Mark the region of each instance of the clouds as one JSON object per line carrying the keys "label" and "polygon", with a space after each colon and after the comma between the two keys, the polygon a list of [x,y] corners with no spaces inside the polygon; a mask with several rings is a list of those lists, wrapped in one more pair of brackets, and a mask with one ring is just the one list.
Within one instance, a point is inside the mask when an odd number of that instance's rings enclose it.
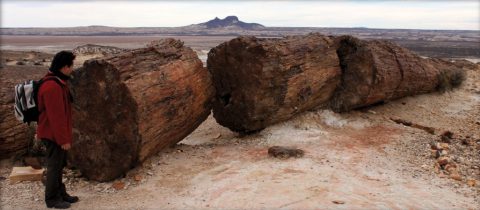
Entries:
{"label": "clouds", "polygon": [[382,28],[461,29],[480,30],[479,13],[480,3],[476,1],[179,1],[72,1],[2,1],[2,27],[60,27],[98,25],[134,27],[172,27],[204,22],[215,17],[223,18],[229,15],[236,15],[244,22],[254,22],[269,26],[316,27],[359,27]]}

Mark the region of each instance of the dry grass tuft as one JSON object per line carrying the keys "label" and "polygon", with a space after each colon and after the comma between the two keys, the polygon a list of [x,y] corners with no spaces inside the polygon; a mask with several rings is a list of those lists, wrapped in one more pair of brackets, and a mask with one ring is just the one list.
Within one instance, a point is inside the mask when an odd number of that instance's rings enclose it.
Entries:
{"label": "dry grass tuft", "polygon": [[450,69],[446,70],[442,70],[439,74],[438,76],[439,84],[438,82],[437,90],[443,93],[447,91],[451,91],[453,88],[457,88],[458,87],[464,82],[466,78],[466,74],[464,70],[460,69]]}

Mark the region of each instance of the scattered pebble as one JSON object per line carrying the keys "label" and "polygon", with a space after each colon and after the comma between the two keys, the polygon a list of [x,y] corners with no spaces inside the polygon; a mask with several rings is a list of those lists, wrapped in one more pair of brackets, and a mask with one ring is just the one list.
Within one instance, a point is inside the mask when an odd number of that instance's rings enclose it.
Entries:
{"label": "scattered pebble", "polygon": [[461,175],[457,173],[454,173],[450,175],[450,178],[458,181],[462,181],[462,176]]}
{"label": "scattered pebble", "polygon": [[138,182],[142,180],[143,179],[141,175],[135,175],[134,178],[134,180]]}
{"label": "scattered pebble", "polygon": [[438,162],[440,166],[443,166],[449,163],[450,159],[449,161],[449,158],[444,156],[445,157],[441,157],[437,159],[437,163]]}
{"label": "scattered pebble", "polygon": [[468,180],[467,181],[467,185],[471,187],[475,187],[477,184],[475,179],[470,179]]}
{"label": "scattered pebble", "polygon": [[121,190],[125,188],[125,183],[121,181],[117,181],[113,183],[112,186],[115,190]]}

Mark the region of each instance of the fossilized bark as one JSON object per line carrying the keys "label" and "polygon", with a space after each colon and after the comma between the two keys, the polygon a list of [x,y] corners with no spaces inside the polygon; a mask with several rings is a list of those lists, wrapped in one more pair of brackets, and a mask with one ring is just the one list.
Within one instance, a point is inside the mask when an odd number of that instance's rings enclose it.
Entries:
{"label": "fossilized bark", "polygon": [[436,91],[439,84],[439,75],[443,68],[456,68],[452,65],[435,63],[432,60],[424,59],[406,49],[387,41],[368,41],[362,40],[349,36],[343,36],[336,39],[339,43],[338,54],[342,70],[342,82],[331,101],[331,107],[337,111],[345,111],[374,104],[391,100],[407,96]]}
{"label": "fossilized bark", "polygon": [[182,42],[171,39],[166,39],[152,44],[145,48],[119,54],[106,58],[86,61],[83,67],[74,73],[74,78],[71,82],[75,100],[74,105],[74,143],[70,158],[73,165],[81,169],[83,174],[92,179],[102,181],[111,180],[123,174],[129,169],[164,148],[180,141],[189,134],[203,122],[209,114],[214,90],[211,81],[210,75],[196,55],[190,48],[184,47]]}
{"label": "fossilized bark", "polygon": [[340,79],[341,72],[337,55],[334,40],[329,37],[318,34],[311,34],[306,36],[296,36],[279,39],[265,39],[242,36],[224,43],[212,49],[208,54],[207,67],[211,73],[216,91],[215,101],[213,107],[213,114],[218,123],[229,128],[234,131],[243,132],[250,132],[260,130],[271,124],[289,119],[296,114],[323,105],[330,98]]}
{"label": "fossilized bark", "polygon": [[14,104],[14,86],[27,80],[39,80],[47,71],[45,67],[29,66],[2,66],[0,70],[0,159],[9,158],[13,156],[21,155],[26,153],[34,138],[35,130],[35,123],[28,125],[16,119],[13,108]]}

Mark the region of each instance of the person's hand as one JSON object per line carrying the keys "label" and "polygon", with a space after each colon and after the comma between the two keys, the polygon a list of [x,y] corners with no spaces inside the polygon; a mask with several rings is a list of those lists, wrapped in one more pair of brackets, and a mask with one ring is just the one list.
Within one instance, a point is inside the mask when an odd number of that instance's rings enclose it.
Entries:
{"label": "person's hand", "polygon": [[61,148],[64,150],[69,150],[71,148],[71,144],[68,143],[68,144],[61,145]]}

